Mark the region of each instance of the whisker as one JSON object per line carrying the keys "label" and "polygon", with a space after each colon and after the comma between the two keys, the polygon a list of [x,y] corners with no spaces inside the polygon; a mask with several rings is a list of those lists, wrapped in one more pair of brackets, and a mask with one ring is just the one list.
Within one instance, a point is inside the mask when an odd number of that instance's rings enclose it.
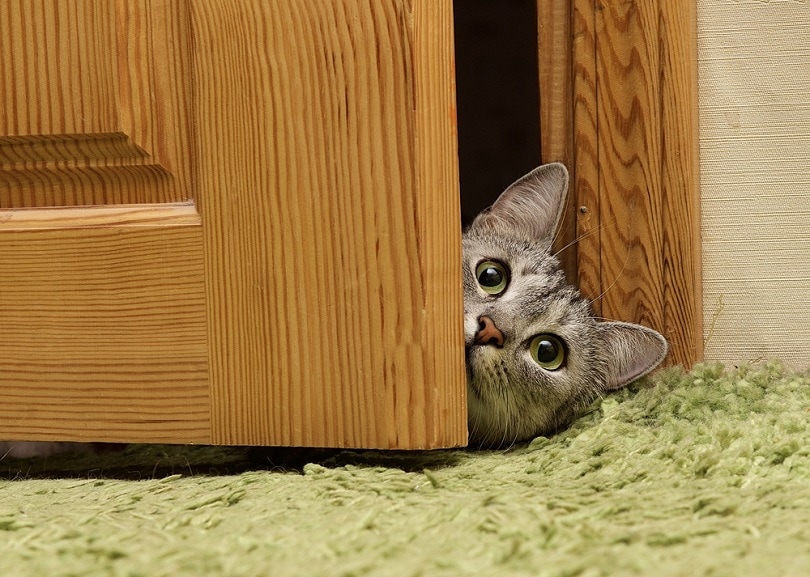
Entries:
{"label": "whisker", "polygon": [[511,421],[512,410],[510,406],[510,396],[508,391],[505,387],[504,391],[504,395],[506,410],[504,418],[504,425],[499,446],[503,448],[506,443],[509,433]]}
{"label": "whisker", "polygon": [[624,260],[622,267],[611,284],[607,287],[596,297],[587,301],[592,305],[595,302],[603,298],[618,282],[626,268],[630,257],[630,253],[628,252]]}
{"label": "whisker", "polygon": [[[559,226],[555,231],[554,235],[551,242],[552,242],[552,246],[556,243],[563,232],[563,229]],[[567,246],[563,248],[566,248],[571,245],[565,245]],[[566,227],[567,231],[568,227]]]}
{"label": "whisker", "polygon": [[[572,246],[589,237],[599,233],[618,222],[618,217],[615,216],[604,222],[600,222],[600,225],[582,235],[576,237],[570,242],[555,252],[552,256],[556,257],[561,253]],[[561,235],[562,231],[558,230],[554,238],[554,242],[556,242],[558,237]]]}

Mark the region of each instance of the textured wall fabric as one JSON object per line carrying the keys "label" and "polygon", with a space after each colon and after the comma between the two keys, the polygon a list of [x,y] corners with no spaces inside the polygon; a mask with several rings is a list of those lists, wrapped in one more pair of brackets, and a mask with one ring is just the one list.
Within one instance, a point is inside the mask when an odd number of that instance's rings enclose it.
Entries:
{"label": "textured wall fabric", "polygon": [[810,366],[810,3],[806,0],[698,0],[699,91],[705,342],[705,358],[731,363],[775,356],[796,367]]}

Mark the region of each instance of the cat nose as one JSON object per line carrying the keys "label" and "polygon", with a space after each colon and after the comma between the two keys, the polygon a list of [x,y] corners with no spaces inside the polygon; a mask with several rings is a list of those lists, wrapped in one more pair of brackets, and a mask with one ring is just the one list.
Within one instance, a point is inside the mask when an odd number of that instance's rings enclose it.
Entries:
{"label": "cat nose", "polygon": [[504,343],[504,335],[497,327],[490,317],[482,316],[479,319],[479,329],[474,338],[474,343],[481,345],[493,345],[500,348]]}

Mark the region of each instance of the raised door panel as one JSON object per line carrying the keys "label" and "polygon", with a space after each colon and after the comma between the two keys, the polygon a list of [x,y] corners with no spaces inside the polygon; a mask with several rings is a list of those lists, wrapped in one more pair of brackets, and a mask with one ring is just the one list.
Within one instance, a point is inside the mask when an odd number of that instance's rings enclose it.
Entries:
{"label": "raised door panel", "polygon": [[188,7],[185,2],[80,0],[3,0],[0,4],[0,340],[0,439],[205,442],[210,440],[210,409],[201,221],[193,201],[189,126],[190,58]]}
{"label": "raised door panel", "polygon": [[210,441],[207,349],[200,227],[195,208],[188,204],[137,207],[85,208],[0,211],[0,439],[193,442]]}
{"label": "raised door panel", "polygon": [[191,198],[190,109],[190,33],[187,2],[159,0],[59,0],[3,0],[0,4],[0,200],[0,208],[182,202]]}

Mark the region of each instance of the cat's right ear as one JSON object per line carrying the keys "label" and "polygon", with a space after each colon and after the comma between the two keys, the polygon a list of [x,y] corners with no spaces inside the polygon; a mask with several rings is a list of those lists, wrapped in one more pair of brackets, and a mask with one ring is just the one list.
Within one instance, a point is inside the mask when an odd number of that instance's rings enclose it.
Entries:
{"label": "cat's right ear", "polygon": [[603,336],[603,345],[607,367],[607,375],[606,390],[616,390],[645,375],[651,371],[663,361],[668,352],[668,344],[665,338],[658,332],[643,326],[629,323],[606,321],[597,324]]}
{"label": "cat's right ear", "polygon": [[471,229],[492,230],[506,230],[519,233],[537,241],[549,244],[553,241],[564,208],[569,179],[566,167],[560,163],[550,163],[538,167],[519,179],[507,188],[493,205],[478,215],[471,226]]}

